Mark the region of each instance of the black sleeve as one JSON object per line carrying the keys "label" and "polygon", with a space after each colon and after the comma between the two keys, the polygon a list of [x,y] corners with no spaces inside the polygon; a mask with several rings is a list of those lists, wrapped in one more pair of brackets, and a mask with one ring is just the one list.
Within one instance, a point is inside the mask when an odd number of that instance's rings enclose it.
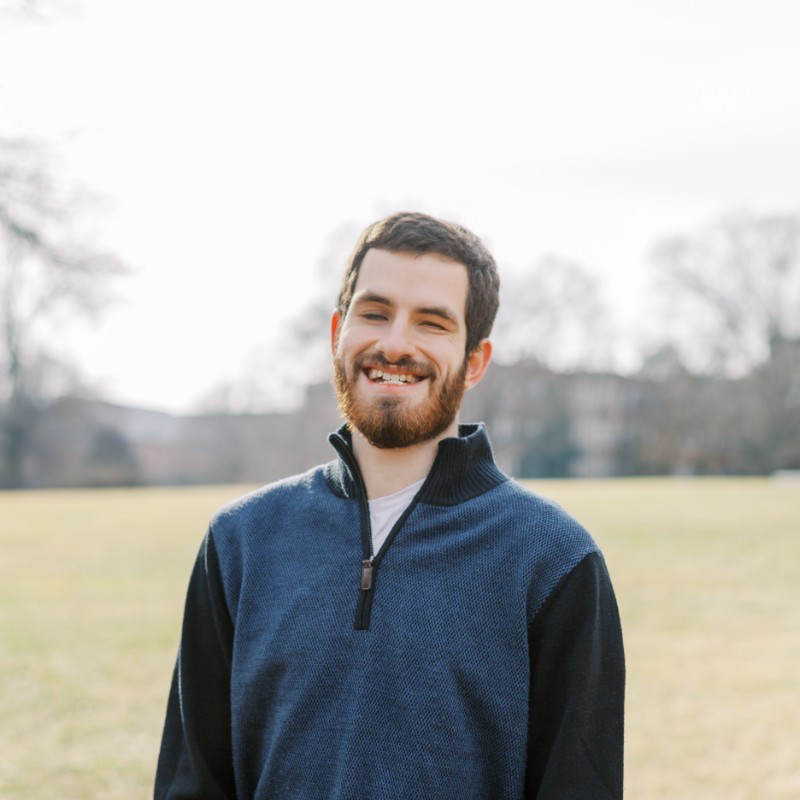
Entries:
{"label": "black sleeve", "polygon": [[526,798],[538,800],[618,800],[623,794],[623,727],[625,668],[621,629],[616,601],[605,564],[600,554],[594,553],[587,556],[566,576],[548,599],[529,627],[531,677]]}
{"label": "black sleeve", "polygon": [[211,532],[203,540],[190,581],[185,606],[180,647],[170,692],[156,776],[154,796],[157,800],[176,800],[180,798],[202,798],[206,800],[235,797],[231,741],[230,681],[233,626],[224,597],[219,564]]}

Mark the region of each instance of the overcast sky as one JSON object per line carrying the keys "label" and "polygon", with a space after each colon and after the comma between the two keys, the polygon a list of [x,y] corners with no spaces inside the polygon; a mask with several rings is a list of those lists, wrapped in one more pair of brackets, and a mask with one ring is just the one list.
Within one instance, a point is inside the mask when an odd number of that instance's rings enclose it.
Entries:
{"label": "overcast sky", "polygon": [[415,208],[462,222],[486,239],[506,273],[521,269],[543,253],[561,253],[601,276],[633,350],[647,288],[647,251],[661,236],[697,228],[732,210],[800,211],[799,4],[793,0],[681,0],[537,3],[407,2],[272,3],[85,0],[75,10],[35,24],[4,19],[0,36],[0,133],[41,137],[53,144],[62,171],[109,198],[109,207],[97,218],[98,238],[137,269],[117,287],[122,300],[98,326],[77,326],[62,336],[89,380],[114,400],[176,411],[189,410],[216,380],[238,375],[253,348],[278,347],[288,319],[313,291],[314,272],[331,233],[347,222],[362,227],[388,211]]}

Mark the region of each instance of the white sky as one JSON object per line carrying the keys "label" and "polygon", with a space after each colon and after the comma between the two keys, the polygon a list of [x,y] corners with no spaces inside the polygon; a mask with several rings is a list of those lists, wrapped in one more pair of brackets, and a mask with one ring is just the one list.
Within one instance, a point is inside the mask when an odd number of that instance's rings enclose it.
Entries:
{"label": "white sky", "polygon": [[659,237],[698,227],[731,210],[800,210],[799,4],[793,0],[633,0],[533,2],[324,2],[266,3],[171,0],[83,0],[81,13],[36,24],[3,23],[0,33],[0,133],[34,135],[55,143],[65,171],[112,200],[98,237],[137,269],[117,287],[124,299],[100,323],[63,333],[87,377],[112,399],[176,411],[188,410],[213,382],[237,374],[254,346],[278,346],[288,317],[313,291],[313,275],[330,233],[345,222],[365,225],[391,210],[415,208],[463,222],[487,241],[504,270],[520,269],[546,251],[570,257],[601,276],[628,333],[636,328],[647,285],[647,252]]}

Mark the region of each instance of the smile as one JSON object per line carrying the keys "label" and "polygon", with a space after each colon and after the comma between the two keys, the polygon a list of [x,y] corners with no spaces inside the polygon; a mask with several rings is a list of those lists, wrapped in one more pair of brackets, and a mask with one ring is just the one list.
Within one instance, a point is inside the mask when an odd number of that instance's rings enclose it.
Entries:
{"label": "smile", "polygon": [[389,372],[389,371],[376,368],[367,368],[363,371],[369,379],[374,383],[385,384],[404,385],[416,383],[424,379],[424,376],[420,376],[410,373]]}

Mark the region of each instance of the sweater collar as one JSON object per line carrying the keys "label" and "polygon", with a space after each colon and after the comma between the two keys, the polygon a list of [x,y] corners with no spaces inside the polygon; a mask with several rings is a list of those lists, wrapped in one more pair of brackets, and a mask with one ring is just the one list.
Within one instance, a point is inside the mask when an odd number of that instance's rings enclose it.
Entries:
{"label": "sweater collar", "polygon": [[[439,442],[437,454],[429,474],[418,496],[420,502],[443,506],[454,505],[482,494],[508,479],[494,463],[490,442],[484,423],[458,425],[458,436],[444,439]],[[339,454],[339,459],[325,466],[325,478],[335,495],[348,498],[357,497],[364,485],[353,452],[351,434],[346,424],[328,437],[329,441]]]}

